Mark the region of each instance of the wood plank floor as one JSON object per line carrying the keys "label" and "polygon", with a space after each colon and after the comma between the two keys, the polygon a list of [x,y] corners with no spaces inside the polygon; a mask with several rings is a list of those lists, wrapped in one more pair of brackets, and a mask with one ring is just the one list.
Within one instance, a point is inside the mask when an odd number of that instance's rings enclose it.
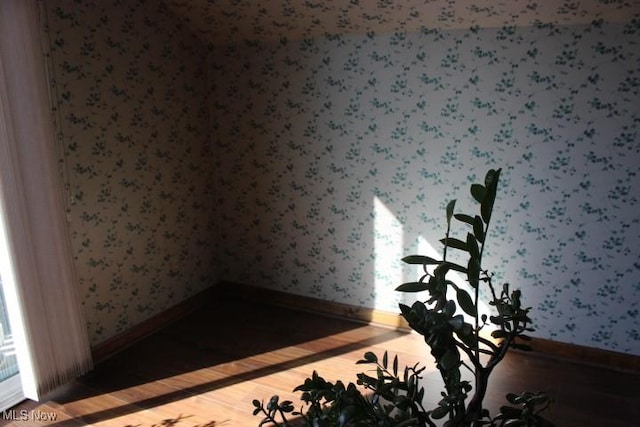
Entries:
{"label": "wood plank floor", "polygon": [[[58,391],[42,402],[26,402],[1,415],[0,424],[15,427],[41,426],[72,427],[88,425],[127,427],[185,427],[258,426],[259,418],[252,416],[252,398],[267,399],[275,393],[298,402],[298,396],[290,391],[315,370],[329,380],[355,381],[355,375],[364,368],[354,363],[369,349],[381,355],[385,349],[399,357],[401,364],[428,363],[424,385],[433,402],[438,400],[441,383],[431,364],[426,346],[419,335],[302,312],[227,299],[208,304],[203,308],[102,363],[91,373]],[[548,415],[559,426],[625,426],[640,426],[640,376],[523,353],[511,353],[495,372],[487,403],[493,413],[503,402],[503,396],[508,392],[544,390],[552,394],[556,401]]]}

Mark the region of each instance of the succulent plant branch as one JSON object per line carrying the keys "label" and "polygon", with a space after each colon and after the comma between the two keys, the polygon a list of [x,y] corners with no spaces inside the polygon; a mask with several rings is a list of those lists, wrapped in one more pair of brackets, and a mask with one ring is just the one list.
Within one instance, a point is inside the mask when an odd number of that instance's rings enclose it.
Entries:
{"label": "succulent plant branch", "polygon": [[[528,351],[528,346],[519,342],[531,340],[525,333],[532,331],[528,308],[522,308],[521,293],[504,284],[498,293],[492,281],[493,275],[481,266],[501,170],[488,170],[483,184],[472,184],[471,195],[480,207],[478,215],[454,214],[455,200],[446,205],[446,228],[442,261],[423,255],[411,255],[403,258],[404,263],[421,266],[424,272],[417,282],[403,283],[395,289],[402,292],[427,292],[426,301],[417,301],[411,306],[400,304],[401,313],[411,328],[422,335],[431,352],[445,387],[437,408],[426,410],[423,406],[424,388],[419,385],[423,369],[417,365],[405,368],[401,376],[396,355],[390,368],[387,351],[380,362],[375,354],[368,351],[358,363],[375,365],[375,377],[362,373],[357,375],[357,385],[373,394],[367,398],[353,382],[346,386],[339,380],[334,384],[323,379],[316,372],[294,391],[303,391],[302,399],[307,406],[306,411],[294,412],[291,401],[279,402],[276,395],[266,404],[254,399],[254,415],[264,415],[260,425],[289,426],[285,414],[299,415],[308,426],[436,426],[435,420],[444,420],[444,427],[515,426],[554,426],[539,414],[548,407],[549,397],[543,393],[508,394],[507,400],[512,406],[503,406],[494,419],[483,405],[491,373],[512,347]],[[479,314],[480,286],[486,286],[491,294],[489,303],[495,314]],[[452,237],[452,222],[453,218],[471,228],[464,240]],[[447,277],[452,271],[465,275],[467,284],[473,289],[473,296]],[[468,256],[467,265],[460,265],[447,259],[448,249],[461,251]],[[474,376],[474,386],[462,379],[461,366],[469,370]],[[486,327],[494,328],[491,335],[495,342],[480,335]],[[464,315],[473,318],[473,324],[467,322]],[[456,299],[448,299],[453,292]],[[283,423],[276,420],[279,415]]]}

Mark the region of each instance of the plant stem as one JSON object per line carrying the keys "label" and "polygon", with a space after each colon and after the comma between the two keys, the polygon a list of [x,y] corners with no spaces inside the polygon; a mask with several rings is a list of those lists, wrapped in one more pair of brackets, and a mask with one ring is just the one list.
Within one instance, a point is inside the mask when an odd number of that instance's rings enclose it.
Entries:
{"label": "plant stem", "polygon": [[489,375],[492,369],[490,368],[481,368],[476,371],[475,379],[476,377],[476,387],[474,390],[474,395],[467,406],[466,419],[469,420],[473,420],[474,426],[481,426],[482,403],[487,391]]}

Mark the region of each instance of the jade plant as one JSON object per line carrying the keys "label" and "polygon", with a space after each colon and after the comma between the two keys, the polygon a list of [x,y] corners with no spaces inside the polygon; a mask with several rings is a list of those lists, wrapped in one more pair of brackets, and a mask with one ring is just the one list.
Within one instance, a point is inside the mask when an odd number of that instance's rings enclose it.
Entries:
{"label": "jade plant", "polygon": [[[274,396],[267,402],[254,400],[254,414],[262,417],[259,425],[287,427],[295,416],[305,425],[319,427],[348,426],[443,426],[447,427],[512,426],[554,426],[540,414],[549,406],[550,398],[544,393],[507,394],[506,399],[509,405],[502,406],[494,418],[483,404],[492,371],[503,359],[509,349],[530,350],[528,332],[532,331],[528,308],[523,307],[521,292],[507,284],[497,287],[493,282],[493,274],[484,268],[482,262],[501,171],[492,169],[486,173],[484,184],[471,184],[471,195],[480,208],[476,215],[455,213],[455,199],[446,205],[446,236],[440,241],[443,245],[442,260],[422,255],[411,255],[402,259],[407,264],[422,266],[421,277],[416,281],[401,284],[396,289],[401,292],[426,293],[426,299],[417,301],[411,305],[400,304],[400,312],[412,329],[423,336],[442,378],[444,389],[436,407],[428,409],[423,406],[425,390],[420,383],[424,367],[417,365],[400,368],[397,356],[390,358],[386,350],[381,358],[369,351],[356,363],[371,366],[370,372],[357,374],[357,383],[329,382],[315,372],[293,391],[301,391],[302,408],[296,411],[293,402]],[[465,238],[453,237],[452,228],[454,224],[465,227]],[[488,301],[492,314],[481,313],[478,306],[482,298]],[[468,262],[460,264],[449,259],[450,251],[456,251]],[[453,273],[467,278],[462,287],[451,279]],[[462,373],[466,368],[471,374],[472,381],[464,380]]]}

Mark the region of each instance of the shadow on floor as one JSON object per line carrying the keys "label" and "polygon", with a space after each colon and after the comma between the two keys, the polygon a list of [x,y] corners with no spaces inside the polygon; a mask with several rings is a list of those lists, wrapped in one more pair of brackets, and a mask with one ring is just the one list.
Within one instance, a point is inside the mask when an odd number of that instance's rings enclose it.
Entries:
{"label": "shadow on floor", "polygon": [[[224,300],[212,301],[192,314],[134,345],[100,364],[90,373],[49,399],[61,405],[169,378],[228,364],[227,374],[213,380],[183,386],[161,394],[139,395],[134,402],[81,415],[82,423],[91,424],[152,408],[218,389],[361,349],[407,334],[401,331],[386,329],[377,330],[375,334],[356,341],[339,337],[357,329],[363,328],[363,324],[325,317],[303,312],[271,307],[226,297]],[[327,338],[337,339],[328,349],[324,343],[321,351],[308,351],[294,358],[258,365],[253,361],[244,363],[244,359],[307,343],[313,350],[313,342]],[[184,423],[189,417],[180,415],[157,423],[152,427],[175,426],[194,427]],[[50,424],[57,427],[77,426],[79,420],[75,418]],[[198,427],[225,425],[222,419]]]}

